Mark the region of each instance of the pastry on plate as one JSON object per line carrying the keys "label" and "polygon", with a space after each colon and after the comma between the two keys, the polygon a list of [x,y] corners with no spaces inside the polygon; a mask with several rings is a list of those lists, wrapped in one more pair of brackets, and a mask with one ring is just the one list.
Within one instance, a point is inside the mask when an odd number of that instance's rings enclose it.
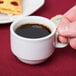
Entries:
{"label": "pastry on plate", "polygon": [[14,15],[12,14],[20,15],[22,12],[22,0],[0,0],[0,12],[3,13],[7,14],[11,14]]}

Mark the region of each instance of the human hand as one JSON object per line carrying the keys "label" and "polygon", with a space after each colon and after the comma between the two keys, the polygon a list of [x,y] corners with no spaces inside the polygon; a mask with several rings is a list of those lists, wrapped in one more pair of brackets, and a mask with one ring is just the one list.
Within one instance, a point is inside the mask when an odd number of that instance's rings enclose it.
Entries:
{"label": "human hand", "polygon": [[64,14],[62,19],[60,25],[57,30],[60,36],[59,35],[59,40],[63,43],[67,43],[68,42],[68,38],[70,38],[69,41],[70,46],[75,49],[76,49],[76,4],[74,7],[69,10],[69,11]]}

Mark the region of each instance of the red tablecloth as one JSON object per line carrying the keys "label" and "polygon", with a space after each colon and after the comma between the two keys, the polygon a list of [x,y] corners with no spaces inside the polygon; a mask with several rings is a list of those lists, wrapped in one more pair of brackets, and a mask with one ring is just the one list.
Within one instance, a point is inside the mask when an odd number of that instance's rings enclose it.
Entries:
{"label": "red tablecloth", "polygon": [[[33,66],[34,65],[28,65],[21,62],[11,53],[10,46],[10,33],[9,28],[11,23],[9,24],[5,24],[1,25],[0,23],[0,76],[76,76],[76,51],[74,50],[69,46],[65,47],[67,48],[60,49],[56,49],[54,53],[47,61],[48,62],[46,62],[42,64]],[[62,14],[64,13],[74,5],[76,4],[76,0],[46,0],[45,3],[45,5],[36,12],[33,14],[32,15],[42,16],[44,17],[51,18],[51,17],[56,15],[57,14]]]}

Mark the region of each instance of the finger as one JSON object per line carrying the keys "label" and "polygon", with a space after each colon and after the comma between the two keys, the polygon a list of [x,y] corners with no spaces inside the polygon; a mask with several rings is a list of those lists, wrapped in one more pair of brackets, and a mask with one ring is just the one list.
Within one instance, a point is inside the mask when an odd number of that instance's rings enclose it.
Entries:
{"label": "finger", "polygon": [[57,29],[57,32],[61,35],[65,37],[67,37],[68,29],[69,24],[70,26],[70,21],[68,20],[64,17],[63,17],[60,23],[60,25]]}
{"label": "finger", "polygon": [[68,34],[69,37],[76,37],[76,21],[71,23],[70,24],[68,30],[69,33]]}
{"label": "finger", "polygon": [[76,49],[76,38],[72,38],[71,40],[70,38],[70,46],[74,49]]}
{"label": "finger", "polygon": [[68,24],[64,25],[66,24],[64,23],[60,26],[59,27],[57,30],[58,30],[58,32],[61,36],[68,37],[76,37],[76,22],[73,22]]}
{"label": "finger", "polygon": [[74,6],[67,12],[62,16],[68,19],[68,20],[72,22],[76,20],[76,5]]}
{"label": "finger", "polygon": [[68,39],[66,37],[60,36],[59,37],[59,41],[62,43],[68,43]]}

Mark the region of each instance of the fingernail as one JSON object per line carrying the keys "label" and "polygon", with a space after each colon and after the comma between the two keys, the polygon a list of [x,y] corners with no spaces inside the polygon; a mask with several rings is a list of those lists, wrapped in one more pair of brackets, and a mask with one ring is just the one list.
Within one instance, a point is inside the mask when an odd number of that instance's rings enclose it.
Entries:
{"label": "fingernail", "polygon": [[62,23],[60,27],[58,29],[58,33],[63,36],[67,36],[68,32],[68,24],[66,23]]}
{"label": "fingernail", "polygon": [[60,26],[58,29],[59,34],[63,35],[61,34],[63,34],[65,30],[63,26]]}

